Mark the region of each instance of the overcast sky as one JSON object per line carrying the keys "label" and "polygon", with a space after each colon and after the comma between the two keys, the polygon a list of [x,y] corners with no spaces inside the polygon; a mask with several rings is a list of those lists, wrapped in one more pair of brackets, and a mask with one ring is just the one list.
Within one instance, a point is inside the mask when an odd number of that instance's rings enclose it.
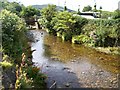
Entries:
{"label": "overcast sky", "polygon": [[[76,10],[77,12],[78,6],[79,4],[80,6],[81,11],[85,5],[86,6],[89,5],[93,7],[95,2],[96,2],[97,6],[97,8],[98,10],[101,5],[103,9],[103,10],[112,11],[116,10],[118,7],[118,3],[120,0],[66,0],[66,5],[69,9]],[[26,5],[24,6],[32,5],[36,5],[49,4],[53,4],[61,6],[64,6],[65,0],[7,0],[10,1],[14,1],[21,2],[19,3]]]}

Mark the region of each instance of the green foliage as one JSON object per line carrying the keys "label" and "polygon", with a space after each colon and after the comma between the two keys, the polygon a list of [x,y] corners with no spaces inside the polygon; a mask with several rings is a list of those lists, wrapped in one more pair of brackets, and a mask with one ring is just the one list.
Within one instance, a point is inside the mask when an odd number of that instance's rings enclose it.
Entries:
{"label": "green foliage", "polygon": [[[39,82],[38,85],[39,83],[38,87],[42,87],[43,88],[44,81],[43,76],[45,75],[38,74],[39,70],[35,71],[36,72],[32,72],[32,74],[34,73],[35,79],[35,80],[30,79],[32,78],[28,78],[28,72],[25,72],[25,69],[27,69],[33,64],[32,61],[28,60],[29,55],[28,53],[32,54],[29,51],[27,41],[26,35],[25,35],[27,30],[26,29],[26,25],[24,21],[14,13],[10,13],[12,12],[6,10],[2,10],[0,18],[2,21],[2,46],[3,44],[2,49],[3,47],[2,51],[4,56],[3,58],[3,62],[0,63],[2,66],[6,68],[6,67],[10,67],[14,64],[11,63],[17,64],[18,68],[16,68],[16,76],[17,80],[16,78],[15,88],[16,90],[20,90],[26,88],[33,88],[35,86],[34,83],[37,85],[37,82]],[[21,56],[22,54],[22,58]],[[34,76],[30,76],[32,77]],[[25,55],[26,54],[28,55]]]}
{"label": "green foliage", "polygon": [[47,21],[50,22],[52,19],[56,14],[56,6],[54,5],[48,5],[47,7],[42,9],[41,12],[42,17]]}
{"label": "green foliage", "polygon": [[27,6],[26,8],[25,6],[21,12],[21,16],[25,18],[33,17],[35,15],[40,15],[40,11],[37,9],[31,6]]}
{"label": "green foliage", "polygon": [[35,79],[36,76],[40,70],[39,68],[30,66],[30,67],[27,68],[26,71],[30,79],[31,78]]}
{"label": "green foliage", "polygon": [[106,11],[102,11],[101,18],[106,19],[107,19],[112,16],[113,12]]}
{"label": "green foliage", "polygon": [[28,78],[32,78],[33,80],[33,85],[36,87],[43,88],[44,86],[44,81],[46,78],[46,76],[40,72],[40,68],[38,68],[34,66],[33,67],[31,66],[29,67],[27,67],[26,70],[27,76]]}
{"label": "green foliage", "polygon": [[4,2],[0,1],[0,5],[1,3],[4,10],[5,9],[12,12],[12,13],[16,13],[19,17],[20,15],[20,11],[21,13],[22,9],[24,6],[16,2],[14,2],[2,1]]}
{"label": "green foliage", "polygon": [[118,9],[114,11],[113,15],[113,19],[120,19],[120,10]]}
{"label": "green foliage", "polygon": [[13,66],[13,64],[9,62],[5,61],[1,62],[0,61],[0,65],[4,68],[8,68],[12,66]]}
{"label": "green foliage", "polygon": [[85,18],[83,18],[79,16],[75,16],[75,20],[76,22],[74,28],[74,35],[80,35],[81,32],[85,24],[86,25],[88,22],[89,21]]}
{"label": "green foliage", "polygon": [[63,32],[62,35],[62,40],[65,41],[71,40],[72,36],[72,33],[70,32]]}
{"label": "green foliage", "polygon": [[54,27],[53,28],[55,31],[56,29],[57,35],[62,36],[63,40],[71,40],[73,34],[74,35],[79,35],[81,32],[82,27],[87,23],[87,19],[77,16],[75,16],[71,13],[66,11],[62,12],[59,12],[57,16],[54,18],[53,17],[52,23]]}
{"label": "green foliage", "polygon": [[[42,17],[40,20],[41,24],[50,32],[54,32],[60,37],[64,40],[71,40],[72,38],[73,43],[75,42],[85,44],[89,46],[103,46],[119,45],[120,29],[119,31],[120,26],[120,22],[118,18],[117,20],[111,19],[95,19],[91,20],[84,18],[81,17],[67,11],[59,12],[58,11],[56,15],[56,12],[53,8],[53,12],[52,9],[50,13],[50,10],[49,12],[50,8],[46,8],[41,11],[42,14],[43,12]],[[102,7],[100,7],[100,10],[97,10],[96,7],[96,3],[93,11],[100,11],[102,14],[101,18],[107,18],[111,16],[112,14],[112,12],[101,11]],[[90,11],[92,8],[90,6],[86,6],[84,11]],[[112,40],[112,44],[110,44],[110,40]],[[80,35],[81,36],[76,36],[76,35]],[[52,15],[50,16],[49,16],[50,14]],[[75,36],[77,37],[72,37]],[[52,14],[51,13],[52,12]]]}
{"label": "green foliage", "polygon": [[86,35],[80,34],[82,35],[72,37],[72,43],[76,43],[81,44],[90,43],[90,37],[89,37]]}
{"label": "green foliage", "polygon": [[[72,32],[74,32],[74,27],[76,22],[74,17],[73,14],[66,11],[62,12],[59,12],[57,16],[54,18],[53,18],[52,22],[53,28],[56,32],[60,32],[62,35],[64,31],[64,33],[63,38],[65,36],[66,38],[66,34],[69,36],[69,40],[72,35]],[[69,34],[70,35],[68,35],[68,34]],[[68,37],[67,36],[67,38],[68,38]]]}
{"label": "green foliage", "polygon": [[98,43],[97,46],[103,46],[104,48],[105,40],[105,39],[109,33],[108,30],[101,26],[96,32],[97,38],[98,39],[97,42]]}
{"label": "green foliage", "polygon": [[46,77],[43,73],[40,72],[40,68],[39,68],[35,66],[33,66],[32,60],[28,59],[27,58],[25,54],[23,52],[22,57],[22,59],[21,66],[16,65],[16,70],[17,68],[16,74],[17,80],[16,81],[15,88],[19,90],[27,88],[33,89],[34,88],[44,88],[45,86],[45,82],[43,81],[47,78]]}
{"label": "green foliage", "polygon": [[32,82],[33,84],[33,80],[32,79],[28,79],[27,77],[27,73],[26,73],[22,71],[21,71],[19,76],[16,81],[15,85],[15,89],[18,90],[32,88],[33,87]]}
{"label": "green foliage", "polygon": [[89,5],[87,6],[85,6],[82,11],[85,12],[93,10],[91,9],[93,8]]}
{"label": "green foliage", "polygon": [[[120,23],[119,19],[115,20],[111,19],[101,19],[99,20],[89,20],[88,24],[86,24],[83,28],[82,33],[86,35],[91,37],[94,42],[95,46],[104,46],[102,47],[106,46],[117,45],[120,43],[118,41],[120,36],[120,32],[119,29]],[[94,32],[94,34],[90,34],[93,32]],[[110,44],[111,43],[113,44]]]}
{"label": "green foliage", "polygon": [[0,64],[3,68],[4,69],[12,67],[13,65],[11,62],[10,57],[8,55],[4,55],[3,53],[2,62],[0,62]]}
{"label": "green foliage", "polygon": [[74,29],[74,25],[76,22],[74,19],[73,15],[71,15],[73,14],[66,11],[62,12],[59,12],[57,16],[53,19],[54,24],[55,24],[53,28],[57,31],[61,31],[60,30],[66,31],[70,30],[70,31]]}
{"label": "green foliage", "polygon": [[40,24],[45,28],[47,28],[49,33],[55,33],[53,29],[53,24],[52,26],[51,22],[53,18],[54,16],[55,18],[56,12],[56,6],[54,5],[48,5],[47,7],[42,9],[41,11],[41,15],[42,15],[40,20],[39,21]]}
{"label": "green foliage", "polygon": [[25,22],[21,19],[15,14],[10,12],[11,11],[4,10],[0,13],[3,13],[1,14],[2,26],[2,37],[3,53],[7,54],[8,56],[14,60],[18,60],[18,61],[22,59],[20,59],[22,52],[22,51],[25,46],[27,42],[26,43],[25,35],[26,29]]}

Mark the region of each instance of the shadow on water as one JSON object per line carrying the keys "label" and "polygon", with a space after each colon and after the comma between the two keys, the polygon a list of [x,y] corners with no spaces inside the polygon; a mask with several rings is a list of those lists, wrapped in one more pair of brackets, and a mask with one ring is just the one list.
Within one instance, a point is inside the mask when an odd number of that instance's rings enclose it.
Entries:
{"label": "shadow on water", "polygon": [[81,45],[78,45],[72,44],[69,42],[63,42],[60,38],[50,35],[48,35],[45,31],[41,30],[40,31],[36,30],[32,30],[28,32],[30,36],[31,34],[34,39],[34,42],[31,43],[31,48],[32,50],[36,49],[36,51],[32,53],[33,57],[33,62],[35,62],[38,67],[41,67],[43,73],[47,74],[48,76],[47,83],[49,88],[55,80],[57,83],[57,87],[64,87],[69,88],[74,87],[72,88],[87,87],[94,87],[92,88],[98,87],[102,87],[107,88],[111,87],[115,88],[118,87],[118,80],[117,82],[118,74],[118,69],[119,65],[118,63],[120,56],[110,55],[109,55],[95,51],[94,49],[88,48]]}

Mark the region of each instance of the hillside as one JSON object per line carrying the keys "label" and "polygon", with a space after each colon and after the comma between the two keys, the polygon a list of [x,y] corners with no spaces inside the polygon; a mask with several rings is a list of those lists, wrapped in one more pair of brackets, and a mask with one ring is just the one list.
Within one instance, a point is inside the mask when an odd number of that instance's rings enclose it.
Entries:
{"label": "hillside", "polygon": [[[43,4],[45,5],[32,5],[34,8],[42,10],[40,9],[47,7],[48,4]],[[60,6],[57,6],[57,10],[61,10],[60,11],[64,10],[64,8]],[[68,9],[69,12],[76,12],[74,10]]]}

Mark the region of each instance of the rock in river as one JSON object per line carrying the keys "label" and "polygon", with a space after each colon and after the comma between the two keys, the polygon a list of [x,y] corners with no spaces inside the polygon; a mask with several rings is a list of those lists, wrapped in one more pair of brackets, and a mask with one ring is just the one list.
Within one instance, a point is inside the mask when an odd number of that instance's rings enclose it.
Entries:
{"label": "rock in river", "polygon": [[70,84],[68,83],[65,84],[66,87],[70,87]]}

